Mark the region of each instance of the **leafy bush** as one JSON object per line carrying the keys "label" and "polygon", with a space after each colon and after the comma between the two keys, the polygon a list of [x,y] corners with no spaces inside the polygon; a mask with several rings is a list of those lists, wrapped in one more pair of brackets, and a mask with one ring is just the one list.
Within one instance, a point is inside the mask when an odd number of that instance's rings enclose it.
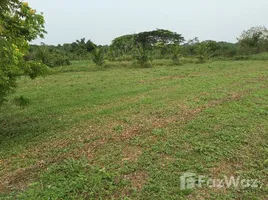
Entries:
{"label": "leafy bush", "polygon": [[46,64],[51,67],[66,66],[71,65],[71,63],[68,58],[56,56],[55,56],[51,58],[50,58],[49,62]]}
{"label": "leafy bush", "polygon": [[122,55],[124,56],[117,57],[114,61],[133,61],[133,55]]}
{"label": "leafy bush", "polygon": [[34,60],[39,61],[50,67],[54,67],[71,65],[71,63],[64,53],[60,51],[49,47],[45,45],[41,45],[43,46],[32,46],[31,49],[30,54],[25,57],[26,59],[30,60]]}
{"label": "leafy bush", "polygon": [[255,26],[257,27],[253,27],[248,30],[244,31],[243,32],[238,39],[239,50],[241,54],[247,55],[259,53],[264,52],[268,50],[267,45],[268,47],[268,30],[266,27],[262,26]]}
{"label": "leafy bush", "polygon": [[181,49],[180,46],[176,45],[174,45],[172,49],[172,59],[175,64],[181,64],[181,60],[179,59],[181,59],[181,55],[180,53]]}
{"label": "leafy bush", "polygon": [[251,56],[251,59],[254,60],[268,60],[268,53],[266,52],[258,54],[256,54]]}
{"label": "leafy bush", "polygon": [[235,60],[268,60],[268,53],[266,52],[257,54],[249,55],[242,55],[236,56],[232,59]]}
{"label": "leafy bush", "polygon": [[196,54],[198,55],[196,56],[198,60],[197,63],[205,63],[208,57],[208,53],[209,49],[206,45],[205,43],[199,43],[197,47]]}
{"label": "leafy bush", "polygon": [[235,60],[248,60],[251,58],[249,56],[245,55],[240,55],[236,56],[232,59]]}
{"label": "leafy bush", "polygon": [[92,50],[91,57],[93,62],[98,66],[102,66],[105,62],[105,55],[103,49],[98,48],[96,49],[93,51]]}
{"label": "leafy bush", "polygon": [[[24,71],[25,65],[29,64],[23,59],[24,55],[28,53],[29,48],[28,43],[40,36],[42,38],[46,32],[44,28],[44,17],[40,14],[36,13],[31,7],[29,7],[28,3],[17,0],[13,0],[5,1],[1,0],[0,3],[0,107],[6,100],[6,96],[16,88],[16,80],[22,75],[28,75],[26,71]],[[43,70],[42,67],[47,67],[36,63],[35,69],[38,69],[34,75],[39,75],[39,71]]]}
{"label": "leafy bush", "polygon": [[148,50],[147,50],[143,47],[140,45],[139,44],[134,52],[133,57],[133,59],[136,61],[133,63],[140,65],[142,67],[147,68],[152,67],[151,60],[152,62],[152,59],[150,55]]}

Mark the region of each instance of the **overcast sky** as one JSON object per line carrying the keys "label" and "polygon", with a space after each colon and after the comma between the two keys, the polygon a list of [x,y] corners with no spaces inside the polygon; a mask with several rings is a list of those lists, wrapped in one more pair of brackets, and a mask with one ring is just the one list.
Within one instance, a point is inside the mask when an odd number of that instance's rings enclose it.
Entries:
{"label": "overcast sky", "polygon": [[268,0],[24,0],[28,1],[30,6],[39,12],[43,12],[45,17],[47,34],[44,40],[37,39],[34,43],[58,44],[69,43],[81,38],[91,39],[94,43],[103,45],[108,44],[116,37],[126,34],[152,30],[157,28],[166,29],[182,34],[188,40],[197,37],[201,40],[205,40],[210,39],[220,41],[236,42],[236,38],[240,35],[242,31],[256,25],[261,25],[268,26]]}

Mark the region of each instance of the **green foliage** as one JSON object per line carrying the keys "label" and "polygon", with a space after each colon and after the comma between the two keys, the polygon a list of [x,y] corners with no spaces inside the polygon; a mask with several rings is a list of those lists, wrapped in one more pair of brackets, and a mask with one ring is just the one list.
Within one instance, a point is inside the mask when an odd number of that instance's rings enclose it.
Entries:
{"label": "green foliage", "polygon": [[251,60],[263,60],[267,61],[268,59],[268,52],[263,52],[263,53],[252,55],[250,57]]}
{"label": "green foliage", "polygon": [[86,48],[88,52],[92,52],[93,50],[97,48],[96,44],[95,44],[90,40],[88,40],[85,44]]}
{"label": "green foliage", "polygon": [[236,55],[238,56],[234,56],[233,59],[234,60],[248,60],[251,58],[247,55]]}
{"label": "green foliage", "polygon": [[6,99],[5,100],[6,95],[12,91],[16,86],[16,78],[19,73],[20,73],[20,68],[16,66],[18,65],[19,59],[21,59],[21,55],[16,55],[18,54],[16,50],[15,51],[15,46],[10,46],[6,40],[0,38],[0,47],[1,45],[0,52],[0,101],[0,105],[2,105]]}
{"label": "green foliage", "polygon": [[267,61],[268,59],[268,52],[264,52],[262,53],[250,55],[238,55],[234,57],[233,56],[233,60],[260,60]]}
{"label": "green foliage", "polygon": [[211,53],[211,57],[217,57],[226,58],[230,58],[236,56],[238,53],[238,49],[236,44],[225,42],[219,42],[217,43],[218,47],[215,51]]}
{"label": "green foliage", "polygon": [[17,0],[13,0],[9,1],[2,1],[0,5],[0,58],[1,56],[0,65],[0,106],[5,101],[8,94],[13,91],[16,86],[16,80],[18,76],[25,75],[29,75],[32,79],[41,74],[45,71],[46,66],[38,63],[29,63],[24,61],[23,57],[28,51],[28,42],[34,39],[39,36],[42,37],[45,32],[44,27],[44,19],[42,15],[36,13],[36,11],[30,8],[26,2],[23,3]]}
{"label": "green foliage", "polygon": [[134,47],[135,42],[134,39],[134,35],[126,35],[118,37],[113,40],[111,45],[110,46],[110,50],[112,53],[114,57],[125,56],[127,54],[131,53]]}
{"label": "green foliage", "polygon": [[172,53],[172,60],[173,60],[175,64],[181,64],[180,57],[181,59],[181,53],[180,55],[181,49],[182,48],[178,45],[174,45],[172,49],[173,50]]}
{"label": "green foliage", "polygon": [[165,45],[170,44],[179,44],[184,41],[184,38],[180,34],[166,30],[162,29],[159,29],[155,30],[146,32],[142,32],[134,35],[136,44],[141,44],[143,48],[149,48],[157,44],[157,43],[161,43]]}
{"label": "green foliage", "polygon": [[43,174],[38,182],[31,184],[30,188],[18,196],[19,199],[24,200],[51,199],[99,199],[106,196],[111,194],[111,193],[116,187],[114,179],[114,175],[107,172],[103,169],[96,168],[89,165],[85,159],[79,160],[70,159],[63,162],[65,163],[58,165],[54,165],[48,169],[48,171],[44,174]]}
{"label": "green foliage", "polygon": [[120,59],[127,58],[127,55],[136,54],[137,48],[139,49],[142,48],[152,52],[150,53],[152,54],[156,54],[159,49],[160,51],[161,57],[164,58],[166,54],[168,54],[169,49],[170,51],[169,45],[177,44],[177,45],[184,41],[184,39],[180,34],[173,32],[172,32],[168,30],[158,29],[151,31],[138,33],[136,34],[120,36],[120,37],[114,39],[110,47],[112,53],[109,53],[111,54],[113,59],[121,57]]}
{"label": "green foliage", "polygon": [[183,55],[188,56],[195,56],[196,54],[196,48],[199,43],[199,41],[197,37],[194,38],[188,41],[183,45],[183,50],[182,48],[183,54]]}
{"label": "green foliage", "polygon": [[42,62],[47,64],[49,59],[48,60],[49,55],[49,51],[47,47],[44,45],[40,46],[35,47],[37,48],[32,48],[33,50],[31,51],[33,59],[38,60]]}
{"label": "green foliage", "polygon": [[48,73],[48,69],[47,69],[46,65],[42,64],[44,63],[32,61],[28,61],[27,63],[28,64],[24,66],[24,70],[27,75],[32,79],[34,79],[39,76],[44,76]]}
{"label": "green foliage", "polygon": [[135,60],[134,64],[135,63],[145,68],[152,67],[151,61],[152,61],[151,55],[150,55],[149,51],[145,49],[142,45],[138,45],[135,52],[134,51],[133,58]]}
{"label": "green foliage", "polygon": [[14,98],[14,101],[15,105],[20,106],[18,107],[24,108],[30,104],[30,100],[28,98],[22,96]]}
{"label": "green foliage", "polygon": [[200,43],[197,45],[196,52],[197,56],[196,57],[198,58],[198,62],[196,63],[205,63],[208,58],[209,47],[204,43]]}
{"label": "green foliage", "polygon": [[[54,66],[58,66],[57,62],[62,64],[60,65],[70,65],[67,63],[71,60],[89,60],[90,58],[90,53],[97,48],[97,45],[95,44],[90,40],[85,41],[87,40],[84,38],[80,38],[82,39],[77,40],[74,42],[70,43],[58,44],[57,46],[51,45],[45,45],[48,49],[50,54],[52,54],[50,60],[52,61],[51,65]],[[55,59],[52,58],[54,57]]]}
{"label": "green foliage", "polygon": [[88,51],[89,53],[93,51],[93,50],[97,48],[97,46],[90,40],[89,40],[86,42],[85,38],[81,38],[83,39],[77,40],[71,44],[72,48],[72,50],[70,50],[78,53],[81,54],[87,54]]}
{"label": "green foliage", "polygon": [[102,48],[99,48],[95,49],[95,50],[91,52],[91,57],[93,62],[98,66],[102,66],[105,62],[105,56],[104,52]]}
{"label": "green foliage", "polygon": [[244,31],[238,39],[238,40],[240,51],[243,54],[251,54],[263,52],[268,50],[268,31],[266,27],[260,26],[255,26],[257,27],[253,27],[248,30]]}
{"label": "green foliage", "polygon": [[207,47],[209,56],[212,56],[216,51],[220,49],[220,45],[215,41],[209,40],[205,40],[207,41],[203,41],[202,44],[203,44]]}
{"label": "green foliage", "polygon": [[61,51],[50,46],[44,44],[40,46],[32,45],[30,49],[30,53],[26,56],[25,57],[26,59],[31,60],[40,61],[46,65],[50,67],[54,67],[65,66],[71,65],[71,63],[66,55]]}
{"label": "green foliage", "polygon": [[[35,60],[41,60],[49,66],[69,65],[69,60],[88,60],[94,58],[92,55],[99,50],[93,51],[101,48],[109,61],[132,61],[139,57],[139,60],[146,60],[146,56],[137,56],[142,54],[137,52],[137,50],[143,52],[140,48],[146,49],[146,54],[142,53],[144,55],[149,54],[152,59],[172,59],[175,64],[181,64],[182,57],[187,58],[191,58],[195,57],[199,60],[198,63],[203,63],[209,58],[213,58],[214,60],[235,58],[240,59],[238,58],[244,55],[250,55],[268,50],[267,46],[267,32],[265,27],[257,27],[244,32],[239,39],[239,43],[217,42],[212,40],[208,40],[200,42],[197,37],[182,44],[181,44],[185,39],[179,34],[166,30],[160,29],[128,35],[125,35],[115,38],[110,46],[96,46],[90,39],[86,42],[85,37],[70,44],[66,44],[55,46],[46,46],[49,50],[41,49],[47,52],[37,52],[39,49],[33,48],[36,52],[36,56],[41,58]],[[177,45],[180,50],[175,50]],[[43,57],[50,57],[47,60]],[[96,62],[98,63],[102,65],[101,62]]]}
{"label": "green foliage", "polygon": [[157,59],[168,59],[173,52],[173,46],[177,46],[174,44],[166,44],[162,42],[159,42],[154,45],[154,46],[147,50],[150,50],[153,57]]}
{"label": "green foliage", "polygon": [[113,40],[111,45],[109,48],[109,60],[122,60],[126,61],[130,59],[130,54],[138,64],[144,66],[150,66],[149,60],[153,57],[162,59],[168,56],[172,51],[172,45],[178,45],[185,40],[181,35],[174,32],[168,30],[159,29],[151,31],[138,33],[137,34],[127,35],[121,36]]}

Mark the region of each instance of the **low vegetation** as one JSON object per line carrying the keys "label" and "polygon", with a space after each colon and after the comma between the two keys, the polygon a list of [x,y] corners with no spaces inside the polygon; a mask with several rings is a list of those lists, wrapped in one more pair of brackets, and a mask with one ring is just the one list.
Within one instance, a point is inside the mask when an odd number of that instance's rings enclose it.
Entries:
{"label": "low vegetation", "polygon": [[[69,67],[54,68],[49,76],[32,81],[27,78],[20,78],[18,91],[8,99],[23,95],[30,98],[30,106],[20,110],[11,102],[6,104],[1,108],[0,123],[0,171],[1,181],[0,186],[1,198],[6,199],[93,199],[97,198],[110,199],[189,199],[205,198],[210,199],[223,199],[230,198],[251,199],[256,196],[265,200],[267,193],[267,134],[268,129],[267,116],[268,86],[267,61],[250,60],[242,61],[217,61],[196,65],[195,62],[177,66],[168,61],[153,61],[154,68],[136,68],[130,61],[121,67],[119,62],[105,69],[101,70],[91,62],[75,62]],[[180,190],[180,175],[189,171],[218,178],[224,175],[230,175],[259,180],[262,187],[253,189],[232,188],[218,191],[207,187],[184,191]]]}
{"label": "low vegetation", "polygon": [[[43,37],[45,33],[43,16],[31,8],[28,3],[17,0],[2,0],[0,4],[0,177],[0,199],[23,199],[27,200],[50,199],[213,199],[268,199],[268,160],[268,134],[268,87],[268,30],[264,27],[255,27],[243,32],[236,43],[209,41],[200,41],[196,38],[186,41],[181,34],[167,30],[161,29],[120,36],[114,39],[110,45],[96,45],[90,40],[83,38],[72,43],[59,45],[28,45],[37,37]],[[181,188],[181,177],[187,172],[205,176],[208,180],[234,176],[247,180],[256,180],[254,188],[247,184],[234,187],[213,188],[207,185],[185,190]]]}
{"label": "low vegetation", "polygon": [[92,51],[91,56],[92,60],[97,66],[101,66],[105,63],[105,59],[103,49],[96,49]]}

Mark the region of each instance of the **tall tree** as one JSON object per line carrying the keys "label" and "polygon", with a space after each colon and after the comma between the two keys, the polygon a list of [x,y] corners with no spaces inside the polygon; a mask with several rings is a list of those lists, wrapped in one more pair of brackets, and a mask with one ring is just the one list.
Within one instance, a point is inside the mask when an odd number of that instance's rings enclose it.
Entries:
{"label": "tall tree", "polygon": [[127,53],[128,53],[133,50],[134,42],[134,35],[126,35],[118,37],[113,40],[111,46],[109,47],[113,50],[112,51],[116,52],[116,54],[120,54],[123,55]]}
{"label": "tall tree", "polygon": [[128,54],[141,48],[148,50],[153,48],[160,49],[161,53],[165,54],[168,48],[168,46],[173,45],[178,45],[184,41],[184,39],[181,34],[162,29],[158,29],[152,31],[142,32],[137,34],[127,35],[121,36],[114,39],[110,47],[113,52],[117,55],[123,55]]}
{"label": "tall tree", "polygon": [[90,40],[88,40],[85,45],[86,45],[86,48],[88,52],[91,52],[97,47],[96,44],[95,44]]}
{"label": "tall tree", "polygon": [[[253,50],[253,53],[258,53],[263,50],[267,50],[268,38],[268,30],[266,27],[262,26],[255,26],[257,27],[253,27],[248,30],[244,31],[243,32],[238,39],[238,42],[241,49],[243,50],[243,49],[251,51],[250,54]],[[265,49],[262,49],[263,48]]]}
{"label": "tall tree", "polygon": [[135,41],[136,43],[140,43],[144,48],[147,48],[155,45],[160,43],[164,45],[173,44],[179,44],[183,42],[184,40],[184,39],[181,34],[175,33],[177,32],[172,32],[168,30],[160,29],[155,30],[146,32],[142,32],[135,35]]}

